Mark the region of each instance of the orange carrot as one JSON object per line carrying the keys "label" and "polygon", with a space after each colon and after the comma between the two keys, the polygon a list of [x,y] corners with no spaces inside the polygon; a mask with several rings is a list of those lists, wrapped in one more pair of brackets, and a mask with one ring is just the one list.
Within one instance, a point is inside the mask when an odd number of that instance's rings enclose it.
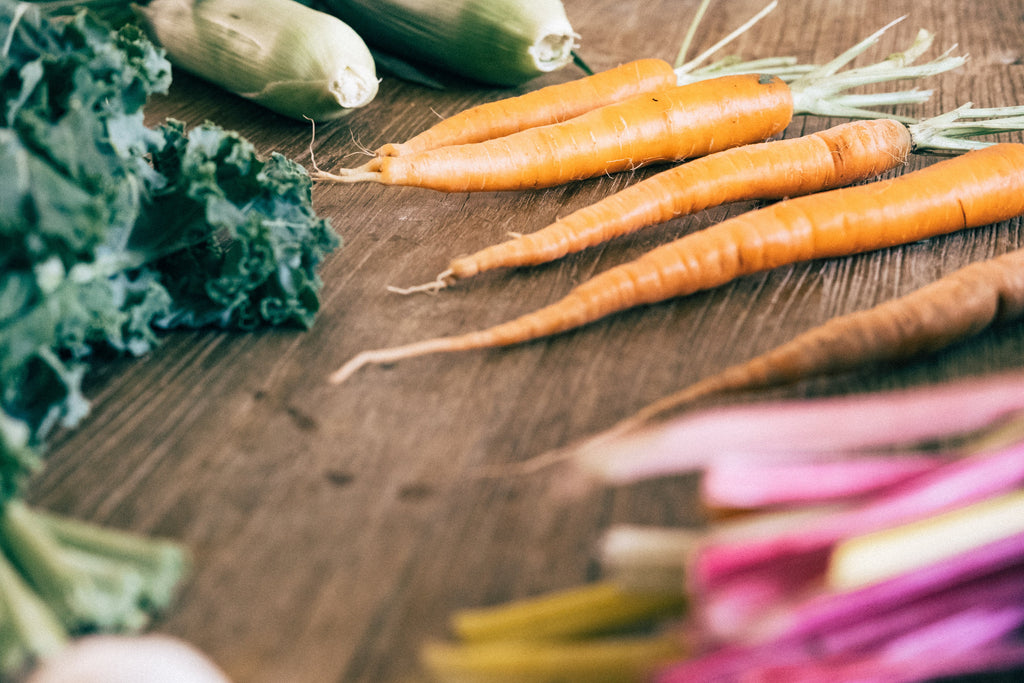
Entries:
{"label": "orange carrot", "polygon": [[1024,107],[974,109],[971,104],[907,127],[891,118],[849,122],[798,138],[747,145],[718,152],[666,170],[570,214],[541,229],[457,258],[433,282],[404,289],[390,288],[397,292],[436,291],[457,281],[497,268],[537,265],[667,220],[733,201],[792,197],[835,188],[869,179],[904,164],[911,151],[954,153],[991,144],[962,138],[1024,128]]}
{"label": "orange carrot", "polygon": [[618,425],[615,430],[629,429],[682,405],[710,395],[780,386],[817,376],[836,374],[872,364],[902,360],[943,349],[993,326],[1024,317],[1024,248],[988,260],[971,264],[908,294],[867,309],[836,317],[750,360],[730,366],[648,406]]}
{"label": "orange carrot", "polygon": [[912,149],[912,136],[905,125],[890,118],[851,122],[798,138],[734,147],[666,170],[570,214],[541,229],[454,259],[434,282],[394,292],[434,291],[489,270],[542,264],[649,226],[714,206],[741,200],[780,199],[835,188],[874,177],[905,163]]}
{"label": "orange carrot", "polygon": [[670,63],[654,58],[636,60],[596,74],[564,83],[549,86],[517,96],[475,106],[449,117],[402,143],[387,143],[377,151],[377,156],[396,156],[448,146],[482,141],[542,125],[564,121],[596,108],[629,99],[642,94],[665,90],[678,84],[676,73]]}
{"label": "orange carrot", "polygon": [[719,286],[741,276],[805,260],[843,256],[912,242],[967,228],[996,223],[1024,213],[1024,143],[1002,143],[941,161],[902,176],[786,200],[730,219],[657,248],[637,260],[612,268],[577,286],[562,300],[503,324],[475,332],[360,353],[330,377],[338,383],[366,363],[384,363],[425,354],[510,345],[566,331],[626,309]]}
{"label": "orange carrot", "polygon": [[506,136],[470,144],[449,146],[413,154],[373,159],[364,170],[337,176],[314,172],[315,179],[342,182],[374,181],[389,185],[408,185],[448,192],[531,189],[557,185],[649,164],[698,156],[734,146],[764,140],[783,131],[794,114],[790,90],[780,78],[747,74],[696,82],[598,108],[564,122],[526,129]]}
{"label": "orange carrot", "polygon": [[[811,67],[796,64],[791,58],[775,58],[746,62],[730,59],[704,67],[697,68],[705,60],[748,29],[777,6],[777,0],[773,1],[743,25],[700,55],[686,63],[682,61],[689,41],[704,12],[699,11],[690,27],[688,38],[680,53],[678,67],[656,58],[638,59],[586,77],[552,85],[520,95],[477,105],[447,118],[402,143],[387,143],[376,150],[376,156],[395,156],[453,145],[484,141],[537,126],[561,122],[602,106],[631,99],[642,94],[659,92],[681,84],[728,73],[766,73],[794,77],[807,72]],[[366,171],[374,167],[372,162],[359,168]],[[703,10],[710,3],[705,0]]]}
{"label": "orange carrot", "polygon": [[[878,38],[884,28],[839,57],[788,86],[780,77],[753,74],[733,75],[695,82],[593,109],[569,120],[526,129],[496,138],[396,156],[377,157],[362,168],[334,174],[314,169],[313,179],[323,182],[377,182],[390,185],[408,185],[448,192],[518,190],[546,187],[659,162],[676,161],[770,138],[783,130],[796,113],[836,114],[875,118],[877,112],[862,108],[864,102],[921,101],[921,92],[911,91],[856,97],[857,106],[846,105],[840,92],[855,86],[938,73],[960,65],[964,59],[948,56],[920,66],[906,65],[907,55],[894,55],[880,63],[836,75],[837,70]],[[916,58],[924,40],[920,36],[908,53]]]}

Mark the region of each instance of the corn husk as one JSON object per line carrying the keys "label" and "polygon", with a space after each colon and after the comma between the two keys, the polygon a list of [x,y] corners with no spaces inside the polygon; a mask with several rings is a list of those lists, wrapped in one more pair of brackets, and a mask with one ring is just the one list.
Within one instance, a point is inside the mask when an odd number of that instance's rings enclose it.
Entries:
{"label": "corn husk", "polygon": [[559,0],[323,0],[316,4],[351,26],[371,45],[382,51],[411,61],[423,63],[490,85],[510,86],[520,84],[544,73],[553,71],[570,63],[577,37]]}
{"label": "corn husk", "polygon": [[332,119],[371,101],[377,93],[378,81],[373,59],[365,43],[355,31],[336,17],[310,8],[292,0],[203,0],[153,0],[135,9],[152,39],[166,50],[172,64],[281,114],[295,118],[306,117],[316,120]]}

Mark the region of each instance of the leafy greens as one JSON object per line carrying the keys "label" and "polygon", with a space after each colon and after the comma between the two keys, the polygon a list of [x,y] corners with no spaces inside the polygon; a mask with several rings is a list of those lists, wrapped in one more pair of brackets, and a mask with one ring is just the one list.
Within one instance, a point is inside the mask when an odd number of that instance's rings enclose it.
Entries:
{"label": "leafy greens", "polygon": [[[261,159],[247,139],[209,123],[188,131],[176,120],[148,128],[143,109],[151,95],[168,91],[172,68],[162,52],[131,23],[116,31],[83,11],[66,20],[49,19],[29,4],[0,0],[0,551],[0,674],[55,649],[69,632],[84,629],[130,629],[142,623],[145,612],[165,605],[186,561],[180,548],[145,538],[113,543],[109,531],[29,510],[20,497],[26,481],[42,464],[46,440],[58,426],[74,427],[88,411],[81,380],[99,350],[138,355],[151,350],[161,329],[213,326],[245,330],[265,325],[311,326],[319,306],[319,264],[341,241],[328,223],[313,212],[309,176],[301,166],[276,153]],[[69,542],[103,559],[107,573],[134,571],[157,581],[164,588],[113,600],[108,580],[99,581],[95,566],[83,571],[67,558]],[[84,581],[105,597],[70,609],[46,585],[76,585],[79,597]]]}

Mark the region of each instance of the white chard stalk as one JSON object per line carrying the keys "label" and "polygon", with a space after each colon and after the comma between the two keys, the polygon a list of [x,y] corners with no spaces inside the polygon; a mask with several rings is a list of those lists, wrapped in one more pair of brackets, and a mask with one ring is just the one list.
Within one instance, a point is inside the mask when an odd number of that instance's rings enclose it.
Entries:
{"label": "white chard stalk", "polygon": [[281,114],[295,118],[307,117],[316,120],[330,120],[370,102],[377,93],[378,83],[374,61],[365,43],[353,29],[336,17],[307,7],[293,0],[153,0],[135,9],[152,39],[165,49],[172,64]]}
{"label": "white chard stalk", "polygon": [[542,74],[556,70],[570,63],[578,36],[573,30],[560,0],[322,0],[316,4],[351,26],[367,41],[382,51],[412,61],[429,64],[486,84],[505,86],[518,85]]}

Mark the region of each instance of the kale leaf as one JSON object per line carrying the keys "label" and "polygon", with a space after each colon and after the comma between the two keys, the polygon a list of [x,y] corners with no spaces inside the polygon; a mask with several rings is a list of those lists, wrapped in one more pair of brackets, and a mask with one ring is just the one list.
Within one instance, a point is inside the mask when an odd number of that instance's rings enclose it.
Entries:
{"label": "kale leaf", "polygon": [[30,4],[0,0],[0,615],[0,677],[59,648],[69,634],[84,630],[135,630],[143,625],[149,612],[165,606],[186,564],[184,551],[175,545],[105,530],[30,509],[20,497],[27,479],[42,466],[45,442],[57,426],[74,427],[89,410],[81,380],[101,350],[138,355],[150,351],[163,331],[181,327],[218,327],[245,330],[264,325],[310,326],[319,308],[319,265],[341,240],[312,207],[310,178],[302,167],[277,153],[262,159],[248,140],[209,122],[190,131],[174,120],[148,128],[143,111],[151,96],[168,91],[172,65],[132,23],[115,30],[82,10],[69,18],[49,18]]}
{"label": "kale leaf", "polygon": [[[319,264],[341,242],[328,223],[312,210],[310,177],[301,166],[276,153],[263,160],[245,138],[209,123],[187,132],[176,120],[148,129],[142,109],[152,94],[167,92],[172,66],[136,26],[129,24],[115,32],[83,11],[66,21],[50,20],[29,5],[5,1],[0,6],[0,146],[0,378],[0,409],[7,419],[26,423],[36,448],[57,424],[73,426],[88,409],[80,387],[86,363],[99,346],[139,355],[151,349],[159,329],[212,326],[246,329],[264,325],[311,325],[319,307]],[[15,490],[18,482],[0,468],[0,492]]]}

